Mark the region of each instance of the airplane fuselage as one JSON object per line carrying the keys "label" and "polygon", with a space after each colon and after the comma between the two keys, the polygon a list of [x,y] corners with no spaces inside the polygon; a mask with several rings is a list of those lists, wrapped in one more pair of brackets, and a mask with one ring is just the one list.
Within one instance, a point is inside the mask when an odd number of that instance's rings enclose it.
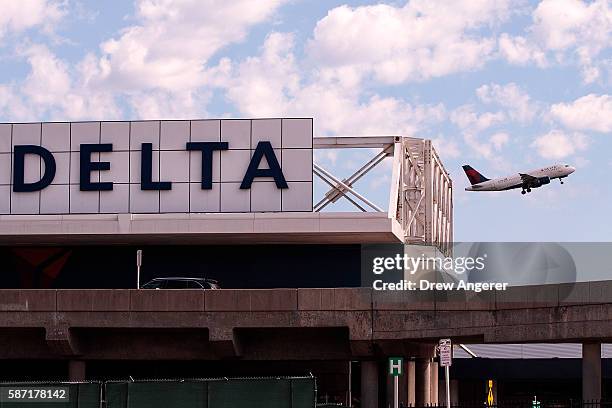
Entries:
{"label": "airplane fuselage", "polygon": [[[575,171],[574,167],[562,163],[553,165],[528,171],[524,173],[519,173],[505,177],[498,178],[485,181],[470,186],[465,188],[466,191],[501,191],[519,188],[527,189],[536,188],[549,183],[554,179],[562,179]],[[526,181],[524,175],[532,176],[533,180]]]}

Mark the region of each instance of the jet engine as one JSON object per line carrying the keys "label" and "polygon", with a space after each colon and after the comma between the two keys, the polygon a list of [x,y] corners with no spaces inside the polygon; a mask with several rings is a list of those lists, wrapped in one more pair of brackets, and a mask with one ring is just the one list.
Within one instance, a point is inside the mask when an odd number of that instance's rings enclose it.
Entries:
{"label": "jet engine", "polygon": [[541,177],[536,180],[534,180],[532,185],[531,186],[531,187],[536,188],[543,186],[541,185],[549,184],[550,182],[550,177],[546,176],[545,177]]}

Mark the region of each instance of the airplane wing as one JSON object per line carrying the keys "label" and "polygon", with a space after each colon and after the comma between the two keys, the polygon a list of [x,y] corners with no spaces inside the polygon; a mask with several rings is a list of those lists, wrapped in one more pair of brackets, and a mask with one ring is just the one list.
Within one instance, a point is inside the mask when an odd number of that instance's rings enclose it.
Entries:
{"label": "airplane wing", "polygon": [[520,176],[523,183],[525,184],[529,184],[538,180],[538,178],[530,175],[529,174],[519,173]]}

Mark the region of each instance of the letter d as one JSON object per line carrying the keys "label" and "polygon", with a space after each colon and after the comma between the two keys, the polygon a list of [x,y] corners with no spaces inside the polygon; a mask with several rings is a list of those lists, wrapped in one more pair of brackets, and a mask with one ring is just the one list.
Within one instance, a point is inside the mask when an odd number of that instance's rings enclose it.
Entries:
{"label": "letter d", "polygon": [[[41,190],[51,184],[56,174],[56,164],[53,156],[50,151],[40,146],[32,145],[16,145],[14,148],[13,185],[13,192],[32,192]],[[25,154],[33,154],[37,155],[43,160],[45,171],[39,181],[32,183],[25,183]]]}

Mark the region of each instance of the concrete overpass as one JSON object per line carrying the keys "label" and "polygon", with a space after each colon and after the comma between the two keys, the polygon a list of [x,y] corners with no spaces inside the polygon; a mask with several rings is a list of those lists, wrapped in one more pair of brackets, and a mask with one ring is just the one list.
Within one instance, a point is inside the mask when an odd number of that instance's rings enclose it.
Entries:
{"label": "concrete overpass", "polygon": [[171,290],[0,290],[0,359],[54,359],[70,361],[70,379],[85,379],[87,360],[211,360],[230,359],[242,361],[281,360],[362,360],[362,400],[369,406],[377,406],[378,362],[390,355],[405,355],[408,386],[404,401],[420,404],[435,403],[437,382],[433,378],[436,366],[433,346],[440,337],[451,337],[456,342],[482,343],[573,342],[583,343],[583,399],[601,398],[600,343],[612,340],[612,281],[509,288],[506,292],[473,293],[409,292],[380,292],[367,288],[293,289],[201,291]]}

